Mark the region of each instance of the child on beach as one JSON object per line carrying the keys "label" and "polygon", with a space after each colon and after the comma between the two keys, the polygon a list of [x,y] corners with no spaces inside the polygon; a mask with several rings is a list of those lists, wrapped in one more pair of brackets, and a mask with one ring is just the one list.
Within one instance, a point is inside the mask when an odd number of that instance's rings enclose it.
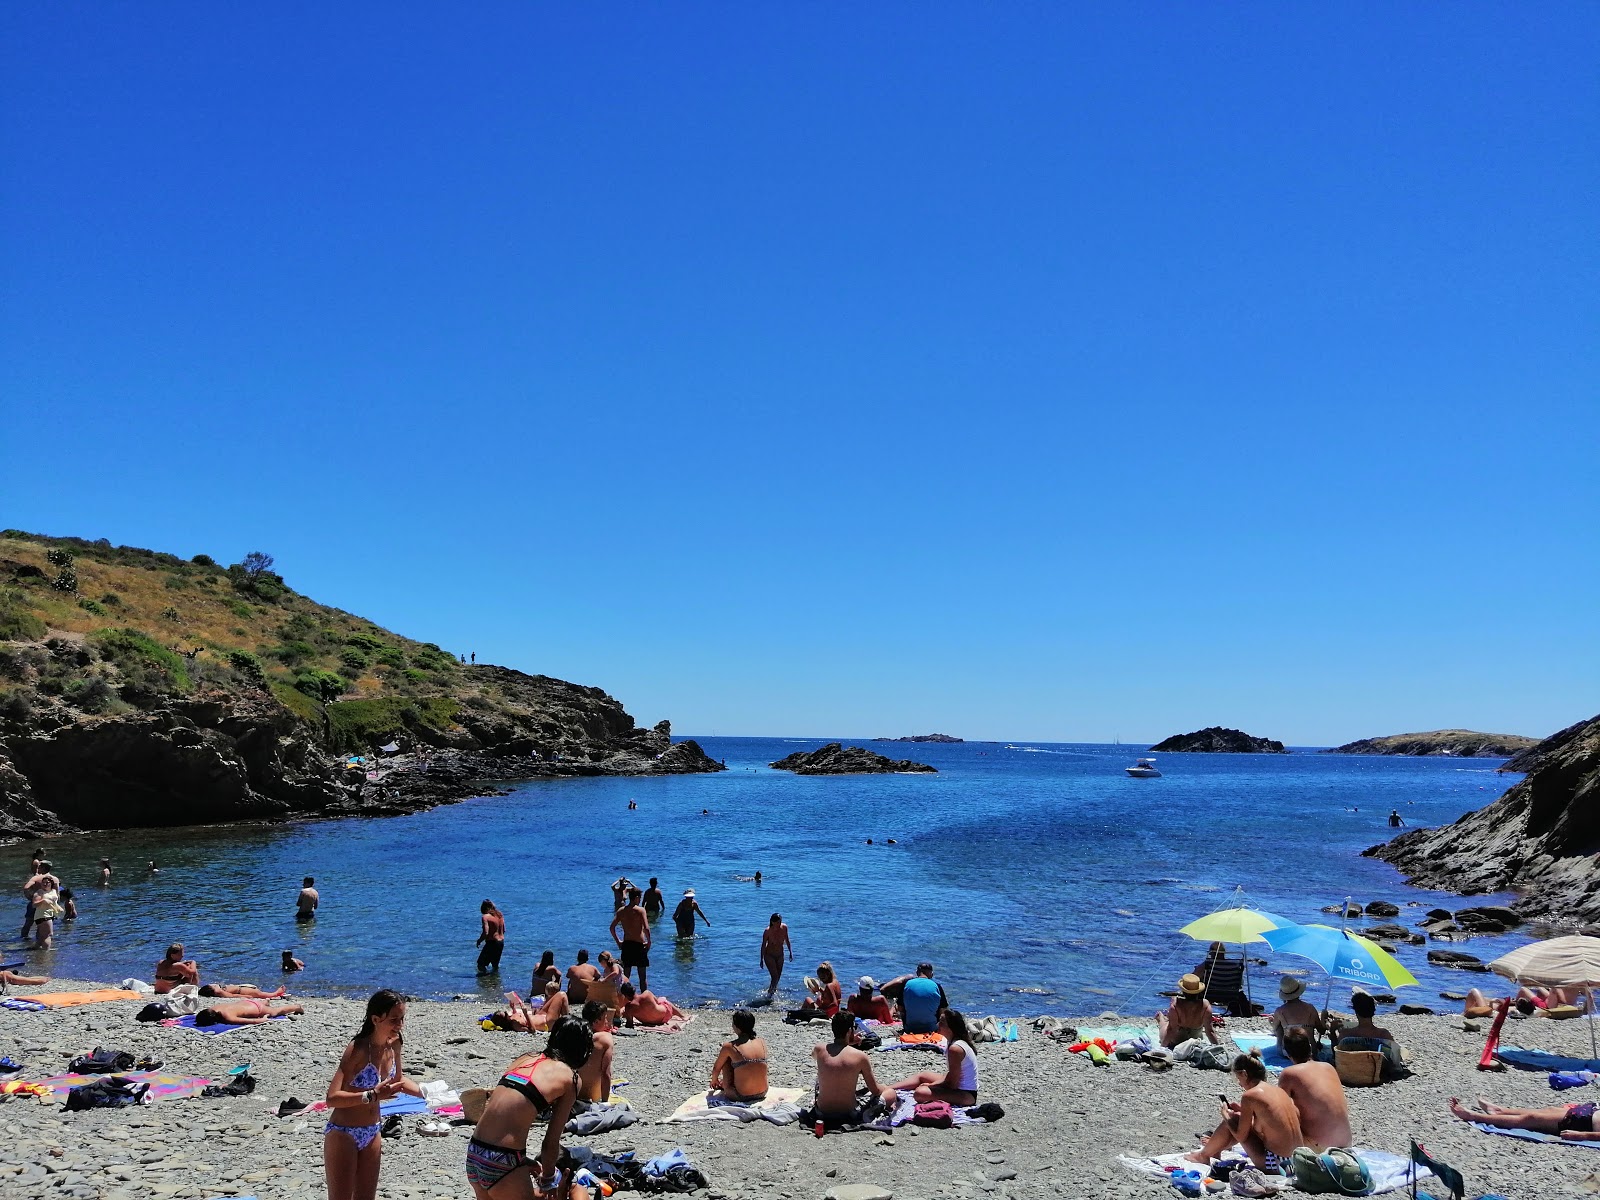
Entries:
{"label": "child on beach", "polygon": [[329,1200],[375,1200],[381,1164],[382,1147],[380,1103],[403,1092],[420,1097],[422,1089],[404,1076],[401,1056],[406,1008],[404,996],[385,988],[370,996],[362,1026],[343,1053],[324,1098],[332,1114],[324,1129],[324,1161]]}

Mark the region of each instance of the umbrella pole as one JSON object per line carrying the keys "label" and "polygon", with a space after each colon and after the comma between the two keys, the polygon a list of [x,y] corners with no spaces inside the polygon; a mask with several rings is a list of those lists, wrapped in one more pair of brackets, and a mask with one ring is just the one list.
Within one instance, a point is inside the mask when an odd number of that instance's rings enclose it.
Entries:
{"label": "umbrella pole", "polygon": [[[1345,932],[1349,905],[1352,897],[1347,896],[1341,908],[1341,921],[1340,932],[1342,936]],[[1331,991],[1333,979],[1330,971],[1328,978],[1325,994],[1324,1013],[1326,1015],[1331,1004]]]}
{"label": "umbrella pole", "polygon": [[1594,1020],[1595,1004],[1593,991],[1591,985],[1585,984],[1585,992],[1587,1003],[1584,1018],[1590,1029],[1592,1058],[1600,1059],[1600,1050],[1596,1050],[1596,1034]]}

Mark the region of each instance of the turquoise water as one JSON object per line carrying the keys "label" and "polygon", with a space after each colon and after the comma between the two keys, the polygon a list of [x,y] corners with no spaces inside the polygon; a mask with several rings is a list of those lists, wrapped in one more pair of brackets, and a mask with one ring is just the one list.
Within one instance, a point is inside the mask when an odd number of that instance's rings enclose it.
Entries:
{"label": "turquoise water", "polygon": [[[927,957],[960,1005],[984,1011],[1084,1013],[1110,1007],[1142,1009],[1200,958],[1200,947],[1174,931],[1244,888],[1251,903],[1298,921],[1329,920],[1317,911],[1348,896],[1400,903],[1405,925],[1421,916],[1405,904],[1463,906],[1461,898],[1406,888],[1392,868],[1358,854],[1388,835],[1384,817],[1397,807],[1410,825],[1444,823],[1494,798],[1509,783],[1492,761],[1315,755],[1169,755],[1158,758],[1164,778],[1138,781],[1122,774],[1138,747],[985,743],[878,747],[937,765],[940,774],[809,778],[769,770],[765,763],[817,740],[701,739],[731,770],[714,776],[529,782],[512,792],[400,818],[84,835],[49,844],[57,868],[78,892],[81,916],[36,963],[67,978],[147,978],[166,943],[181,939],[209,978],[273,982],[280,950],[290,948],[308,964],[294,986],[307,993],[364,993],[380,985],[429,996],[524,990],[540,951],[551,948],[564,968],[580,945],[595,953],[609,944],[610,882],[623,871],[640,884],[658,874],[670,906],[691,885],[713,925],[679,944],[664,917],[652,955],[651,987],[681,1002],[746,1000],[765,990],[757,943],[771,912],[783,913],[797,954],[784,991],[829,958],[844,978],[895,976]],[[488,897],[507,914],[508,944],[499,984],[474,977],[479,900]],[[1401,958],[1425,984],[1401,997],[1430,1003],[1441,987],[1462,990],[1474,977],[1427,968],[1423,949],[1402,949]],[[303,874],[315,875],[324,905],[314,925],[296,926],[293,903]],[[1525,940],[1514,936],[1459,946],[1488,959]],[[117,877],[106,891],[91,885],[99,856],[112,855]],[[759,887],[735,876],[764,873]]]}

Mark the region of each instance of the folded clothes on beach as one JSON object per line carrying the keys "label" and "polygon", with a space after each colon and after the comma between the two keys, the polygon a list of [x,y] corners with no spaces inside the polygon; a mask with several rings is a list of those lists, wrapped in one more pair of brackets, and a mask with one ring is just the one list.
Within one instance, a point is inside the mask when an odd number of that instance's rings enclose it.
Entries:
{"label": "folded clothes on beach", "polygon": [[133,1000],[142,999],[141,994],[137,991],[107,988],[90,991],[47,993],[17,997],[19,999],[39,1004],[51,1008],[64,1008],[120,1000]]}
{"label": "folded clothes on beach", "polygon": [[[197,1096],[212,1081],[204,1078],[179,1076],[153,1071],[118,1072],[117,1077],[137,1083],[149,1084],[148,1102]],[[32,1081],[60,1095],[65,1095],[73,1088],[90,1084],[104,1077],[99,1075],[65,1074]]]}
{"label": "folded clothes on beach", "polygon": [[380,1115],[384,1117],[414,1113],[427,1112],[429,1107],[424,1097],[402,1094],[380,1102]]}
{"label": "folded clothes on beach", "polygon": [[891,1036],[882,1041],[874,1050],[930,1050],[942,1053],[947,1050],[947,1040],[937,1033],[903,1033],[897,1036]]}
{"label": "folded clothes on beach", "polygon": [[[248,1025],[236,1025],[225,1023],[219,1023],[208,1025],[196,1025],[196,1014],[186,1014],[182,1016],[161,1019],[158,1023],[164,1027],[180,1028],[206,1035],[218,1035],[252,1027]],[[272,1021],[287,1020],[282,1016],[267,1018]]]}
{"label": "folded clothes on beach", "polygon": [[565,1127],[567,1133],[582,1136],[587,1136],[625,1128],[641,1119],[624,1100],[613,1103],[579,1101]]}
{"label": "folded clothes on beach", "polygon": [[1495,1057],[1508,1065],[1527,1070],[1546,1071],[1572,1071],[1583,1070],[1600,1071],[1600,1060],[1557,1054],[1545,1051],[1520,1048],[1515,1046],[1500,1046],[1495,1052]]}
{"label": "folded clothes on beach", "polygon": [[[1372,1178],[1372,1188],[1366,1195],[1377,1195],[1409,1187],[1412,1167],[1409,1159],[1396,1154],[1364,1148],[1354,1148],[1353,1152],[1367,1168]],[[1129,1169],[1143,1174],[1166,1178],[1175,1169],[1198,1171],[1202,1181],[1211,1177],[1209,1168],[1189,1161],[1183,1152],[1152,1157],[1118,1156],[1118,1161]],[[1250,1160],[1236,1151],[1229,1151],[1221,1160],[1248,1166]],[[1432,1171],[1417,1167],[1417,1181],[1433,1178]]]}
{"label": "folded clothes on beach", "polygon": [[1485,1133],[1516,1138],[1521,1140],[1550,1143],[1565,1146],[1573,1146],[1600,1149],[1600,1142],[1582,1141],[1569,1141],[1552,1134],[1530,1130],[1501,1128],[1477,1122],[1468,1122],[1473,1128]]}
{"label": "folded clothes on beach", "polygon": [[707,1092],[700,1092],[690,1097],[658,1123],[672,1123],[696,1121],[726,1121],[747,1123],[762,1120],[775,1124],[789,1124],[797,1120],[800,1104],[805,1095],[803,1088],[773,1087],[762,1100],[750,1103],[741,1103],[713,1097]]}

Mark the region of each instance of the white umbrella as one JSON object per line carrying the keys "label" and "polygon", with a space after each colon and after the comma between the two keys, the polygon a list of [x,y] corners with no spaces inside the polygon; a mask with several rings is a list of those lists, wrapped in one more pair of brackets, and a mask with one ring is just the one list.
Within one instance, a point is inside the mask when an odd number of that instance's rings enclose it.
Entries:
{"label": "white umbrella", "polygon": [[[1531,943],[1507,954],[1489,964],[1491,970],[1515,982],[1548,987],[1583,987],[1588,994],[1588,1018],[1592,1018],[1595,1006],[1592,989],[1600,984],[1600,938],[1583,935],[1571,935]],[[1595,1049],[1596,1037],[1593,1022],[1589,1019],[1592,1048]]]}

